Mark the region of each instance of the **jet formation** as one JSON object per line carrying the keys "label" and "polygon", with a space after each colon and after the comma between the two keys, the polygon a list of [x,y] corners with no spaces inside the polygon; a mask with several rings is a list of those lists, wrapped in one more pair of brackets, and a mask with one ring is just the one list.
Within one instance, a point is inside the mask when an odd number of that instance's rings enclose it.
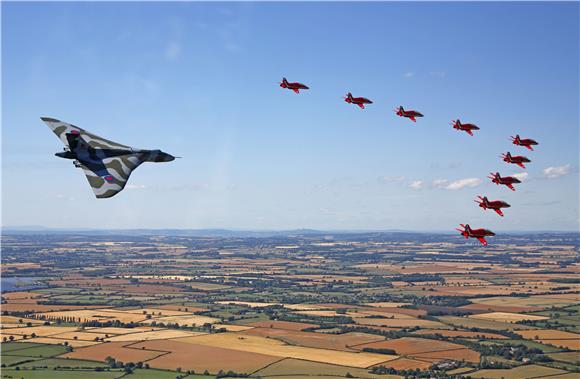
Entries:
{"label": "jet formation", "polygon": [[[483,228],[477,229],[473,229],[467,224],[460,224],[463,229],[456,229],[466,238],[477,238],[483,245],[487,245],[486,237],[496,235],[491,231]],[[505,217],[501,209],[512,207],[507,202],[500,200],[495,200],[491,201],[485,196],[478,196],[475,202],[484,210],[491,209],[500,216]],[[502,176],[498,172],[490,173],[489,177],[494,184],[505,186],[515,192],[514,184],[518,184],[522,182],[514,176]],[[479,131],[480,127],[472,123],[462,123],[459,118],[450,122],[454,130],[466,132],[469,136],[474,136],[474,131]],[[524,163],[531,163],[530,159],[524,156],[514,156],[509,151],[501,156],[504,162],[517,165],[526,170]],[[402,106],[398,106],[394,111],[397,116],[410,119],[411,121],[416,122],[418,118],[425,116],[416,110],[407,110]],[[523,139],[517,134],[511,137],[511,142],[517,146],[521,146],[533,151],[533,146],[539,145],[537,141],[527,138]],[[365,104],[372,104],[372,101],[364,97],[354,97],[350,91],[344,98],[345,102],[359,106],[361,109],[365,109]],[[293,89],[291,85],[298,85],[301,83],[288,83],[284,77],[280,87]],[[296,94],[299,91],[295,90]]]}

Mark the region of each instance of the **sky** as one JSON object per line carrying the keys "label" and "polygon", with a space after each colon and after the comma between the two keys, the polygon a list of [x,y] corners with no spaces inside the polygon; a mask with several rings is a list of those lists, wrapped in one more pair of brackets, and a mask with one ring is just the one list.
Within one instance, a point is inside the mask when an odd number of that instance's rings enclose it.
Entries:
{"label": "sky", "polygon": [[[579,3],[392,3],[203,3],[189,2],[167,3],[2,3],[2,226],[35,225],[56,228],[221,228],[263,230],[306,228],[330,230],[383,230],[452,231],[460,222],[501,231],[579,230]],[[159,149],[183,158],[167,163],[145,163],[133,172],[126,189],[111,199],[96,199],[82,172],[69,161],[54,156],[63,146],[40,119],[41,115],[60,119],[112,140],[139,148]],[[479,194],[511,203],[504,218],[477,207],[473,200]],[[520,175],[523,181],[514,192],[490,183],[486,176],[491,172]],[[501,161],[500,154],[509,151],[531,158],[527,171]],[[450,128],[450,121],[457,118],[480,126],[474,138]],[[533,152],[510,144],[509,137],[518,133],[541,143]],[[348,91],[374,100],[364,111],[342,100]],[[393,109],[400,105],[426,115],[415,124],[394,114]],[[277,86],[283,76],[311,87],[298,95]]]}

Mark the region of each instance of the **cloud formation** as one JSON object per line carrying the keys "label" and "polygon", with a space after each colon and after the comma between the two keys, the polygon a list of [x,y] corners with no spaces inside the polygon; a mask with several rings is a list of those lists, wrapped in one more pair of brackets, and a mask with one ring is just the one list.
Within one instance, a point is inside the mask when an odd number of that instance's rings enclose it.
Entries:
{"label": "cloud formation", "polygon": [[418,180],[410,183],[409,187],[413,189],[418,190],[424,187],[424,182],[420,180]]}
{"label": "cloud formation", "polygon": [[543,171],[544,176],[549,179],[555,179],[569,174],[572,172],[570,163],[565,165],[545,168]]}
{"label": "cloud formation", "polygon": [[454,181],[448,184],[445,188],[445,189],[452,190],[457,190],[468,187],[475,187],[481,184],[482,183],[482,179],[476,178],[464,178],[466,179],[462,179]]}
{"label": "cloud formation", "polygon": [[483,183],[482,179],[476,178],[466,178],[457,180],[453,181],[449,181],[448,179],[435,179],[432,183],[431,187],[438,189],[457,190],[469,187],[474,187],[478,186]]}

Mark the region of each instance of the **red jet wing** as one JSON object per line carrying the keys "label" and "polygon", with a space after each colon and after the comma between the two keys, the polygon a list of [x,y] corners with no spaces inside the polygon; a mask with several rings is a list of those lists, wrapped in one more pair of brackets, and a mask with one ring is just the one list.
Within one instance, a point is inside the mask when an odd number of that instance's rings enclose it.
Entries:
{"label": "red jet wing", "polygon": [[483,246],[487,246],[488,244],[484,237],[477,237],[477,238],[479,241]]}

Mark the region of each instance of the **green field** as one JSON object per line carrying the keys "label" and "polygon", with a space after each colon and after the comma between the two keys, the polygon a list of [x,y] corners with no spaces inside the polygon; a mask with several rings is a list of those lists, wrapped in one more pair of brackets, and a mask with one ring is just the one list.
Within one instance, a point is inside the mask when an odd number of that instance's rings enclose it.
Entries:
{"label": "green field", "polygon": [[[124,377],[128,379],[174,379],[179,373],[173,371],[169,371],[153,369],[136,369],[133,373]],[[194,375],[185,376],[189,379],[214,379],[214,376]]]}
{"label": "green field", "polygon": [[476,328],[498,330],[507,330],[511,331],[516,330],[524,330],[537,329],[536,327],[512,323],[508,323],[464,317],[448,316],[436,317],[443,323],[463,328]]}
{"label": "green field", "polygon": [[91,369],[97,367],[107,367],[107,364],[105,363],[93,361],[70,359],[58,358],[50,358],[48,359],[41,359],[26,363],[17,365],[21,368],[44,367],[51,368],[56,367],[76,369]]}
{"label": "green field", "polygon": [[573,364],[578,365],[580,365],[580,352],[564,352],[560,353],[554,353],[548,354],[549,357],[557,361],[559,361]]}
{"label": "green field", "polygon": [[1,343],[0,346],[0,350],[2,354],[18,350],[26,349],[32,347],[37,347],[40,345],[36,343],[26,342],[21,342],[17,343],[11,342],[7,342],[9,343]]}
{"label": "green field", "polygon": [[524,345],[529,348],[536,348],[541,350],[545,353],[553,353],[558,352],[563,350],[556,347],[539,343],[534,341],[515,339],[508,339],[504,340],[488,340],[481,343],[484,344],[489,344],[491,343],[501,345],[505,344],[520,345],[518,344]]}
{"label": "green field", "polygon": [[12,366],[16,365],[21,362],[27,362],[33,360],[37,360],[40,358],[35,358],[24,356],[18,356],[2,355],[1,359],[1,363],[4,365],[8,366]]}
{"label": "green field", "polygon": [[[4,350],[2,353],[3,356],[14,356],[38,358],[42,358],[51,357],[62,354],[68,352],[65,346],[59,345],[37,344],[33,344],[34,346],[28,347],[24,349],[11,350],[6,352]],[[19,342],[14,344],[20,344]]]}
{"label": "green field", "polygon": [[[124,371],[120,370],[96,372],[97,371],[65,370],[55,370],[51,369],[47,370],[26,370],[4,369],[2,371],[2,378],[27,379],[115,379],[124,375]],[[136,377],[133,379],[137,379],[140,377]]]}

